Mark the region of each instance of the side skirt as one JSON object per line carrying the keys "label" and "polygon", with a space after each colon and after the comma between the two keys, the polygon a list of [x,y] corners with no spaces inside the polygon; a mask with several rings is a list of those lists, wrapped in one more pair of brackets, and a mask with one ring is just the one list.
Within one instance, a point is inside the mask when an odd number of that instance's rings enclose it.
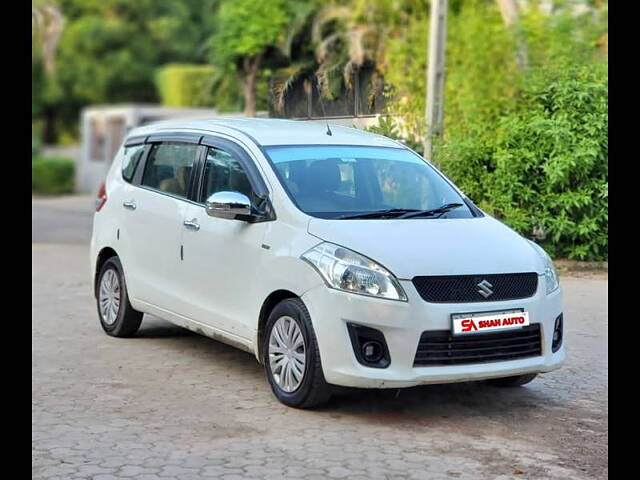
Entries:
{"label": "side skirt", "polygon": [[149,314],[154,315],[170,322],[178,326],[185,328],[194,332],[229,345],[255,355],[253,341],[197,321],[146,302],[136,299],[134,308]]}

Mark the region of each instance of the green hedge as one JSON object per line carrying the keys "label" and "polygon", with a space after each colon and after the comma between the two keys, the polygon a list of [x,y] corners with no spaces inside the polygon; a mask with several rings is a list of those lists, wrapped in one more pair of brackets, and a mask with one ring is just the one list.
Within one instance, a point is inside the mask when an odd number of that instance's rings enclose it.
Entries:
{"label": "green hedge", "polygon": [[32,159],[32,193],[43,194],[61,194],[72,193],[74,189],[74,176],[75,166],[73,161],[67,158],[49,157],[36,157]]}
{"label": "green hedge", "polygon": [[168,106],[187,107],[199,107],[214,106],[214,98],[212,94],[215,70],[213,66],[205,65],[171,64],[159,69],[156,76],[156,84],[163,104]]}

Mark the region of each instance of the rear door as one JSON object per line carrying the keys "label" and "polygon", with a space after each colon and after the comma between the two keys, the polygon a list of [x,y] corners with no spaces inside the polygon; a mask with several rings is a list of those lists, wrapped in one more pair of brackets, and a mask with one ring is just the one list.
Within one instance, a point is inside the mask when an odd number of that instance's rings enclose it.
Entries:
{"label": "rear door", "polygon": [[198,145],[200,136],[181,135],[177,136],[156,136],[147,138],[148,148],[142,168],[138,168],[132,184],[123,200],[122,242],[126,243],[127,257],[124,265],[132,296],[136,300],[145,302],[170,311],[179,311],[180,299],[175,283],[180,262],[183,219],[190,204],[188,199],[191,191],[196,157],[203,147]]}
{"label": "rear door", "polygon": [[114,181],[118,188],[113,189],[113,193],[109,198],[109,202],[114,202],[114,207],[116,211],[116,221],[114,225],[116,241],[115,248],[123,266],[129,294],[134,299],[137,295],[137,278],[135,274],[135,264],[136,260],[135,249],[135,242],[131,234],[130,225],[138,216],[132,216],[137,191],[139,187],[135,185],[135,177],[140,176],[140,172],[144,167],[144,161],[151,146],[145,143],[145,137],[132,139],[125,144],[123,153],[122,162],[121,176]]}

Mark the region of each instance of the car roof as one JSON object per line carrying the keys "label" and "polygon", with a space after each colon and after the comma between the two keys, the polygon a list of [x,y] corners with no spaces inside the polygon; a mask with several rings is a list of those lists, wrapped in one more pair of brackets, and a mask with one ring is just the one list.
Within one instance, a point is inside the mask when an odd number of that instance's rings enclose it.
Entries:
{"label": "car roof", "polygon": [[196,130],[214,133],[229,129],[242,133],[251,138],[257,144],[263,146],[288,145],[355,145],[378,146],[402,148],[400,144],[386,137],[354,128],[335,126],[330,126],[331,135],[327,135],[327,123],[321,123],[280,119],[252,118],[226,118],[221,117],[210,119],[176,120],[164,121],[133,129],[128,137],[149,135],[165,131],[188,130]]}

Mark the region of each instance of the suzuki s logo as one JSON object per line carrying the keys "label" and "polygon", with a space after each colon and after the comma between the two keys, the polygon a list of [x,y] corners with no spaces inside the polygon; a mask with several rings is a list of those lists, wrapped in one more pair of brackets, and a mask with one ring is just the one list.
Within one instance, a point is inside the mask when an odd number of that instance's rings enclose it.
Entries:
{"label": "suzuki s logo", "polygon": [[478,293],[484,297],[484,298],[488,298],[490,296],[494,293],[492,289],[491,290],[492,284],[490,283],[486,280],[482,280],[481,282],[476,285],[479,287]]}

